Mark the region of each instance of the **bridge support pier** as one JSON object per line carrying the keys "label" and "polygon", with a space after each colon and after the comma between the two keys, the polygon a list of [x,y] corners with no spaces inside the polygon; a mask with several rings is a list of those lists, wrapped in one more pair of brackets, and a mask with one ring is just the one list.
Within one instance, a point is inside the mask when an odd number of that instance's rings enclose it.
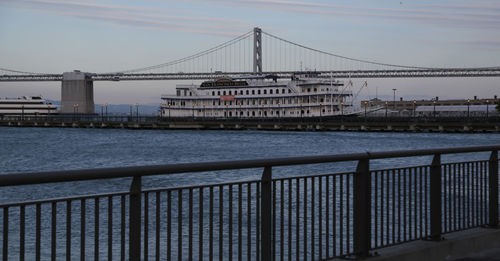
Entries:
{"label": "bridge support pier", "polygon": [[63,73],[63,78],[61,88],[61,105],[60,112],[64,114],[94,114],[93,80],[89,74],[78,71],[68,72]]}

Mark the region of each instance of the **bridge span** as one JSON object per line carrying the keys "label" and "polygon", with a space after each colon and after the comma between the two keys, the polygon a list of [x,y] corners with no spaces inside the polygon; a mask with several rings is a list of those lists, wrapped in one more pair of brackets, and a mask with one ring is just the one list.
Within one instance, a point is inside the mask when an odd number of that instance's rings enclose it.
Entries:
{"label": "bridge span", "polygon": [[[352,70],[330,71],[311,71],[318,75],[318,77],[339,79],[352,78],[424,78],[447,77],[500,77],[500,67],[486,67],[484,68],[446,68],[424,69],[379,70]],[[218,72],[217,73],[205,72],[185,73],[181,72],[175,73],[84,73],[93,81],[116,81],[159,80],[208,80],[222,76],[235,77],[239,77],[247,75],[254,75],[254,72],[245,72]],[[31,81],[63,81],[63,74],[29,74],[23,75],[7,74],[0,76],[0,82]],[[274,75],[280,78],[289,78],[295,74],[304,73],[304,71],[270,71],[268,72],[260,72],[259,75]]]}

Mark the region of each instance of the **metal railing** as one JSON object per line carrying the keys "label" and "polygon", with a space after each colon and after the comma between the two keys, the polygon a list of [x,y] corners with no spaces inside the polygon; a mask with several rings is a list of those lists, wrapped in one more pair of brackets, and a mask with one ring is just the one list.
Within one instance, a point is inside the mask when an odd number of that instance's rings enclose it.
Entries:
{"label": "metal railing", "polygon": [[[440,240],[443,234],[480,226],[498,227],[498,146],[473,147],[399,151],[304,157],[117,168],[10,174],[0,175],[0,187],[47,183],[133,177],[129,191],[8,203],[0,203],[2,221],[2,260],[98,260],[102,259],[113,260],[203,260],[320,260],[349,256],[364,257],[369,255],[371,250],[420,239]],[[263,168],[261,179],[236,182],[143,190],[141,185],[143,176]],[[341,173],[273,178],[273,167],[357,161],[357,170]],[[424,165],[372,170],[369,161],[381,159],[413,157],[433,156],[432,164]],[[490,152],[489,159],[460,162],[441,163],[441,154]]]}

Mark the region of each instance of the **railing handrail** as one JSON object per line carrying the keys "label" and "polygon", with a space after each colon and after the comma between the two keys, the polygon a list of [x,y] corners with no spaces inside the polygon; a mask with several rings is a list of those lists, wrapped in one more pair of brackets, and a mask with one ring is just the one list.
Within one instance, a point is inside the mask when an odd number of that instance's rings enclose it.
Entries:
{"label": "railing handrail", "polygon": [[371,152],[344,154],[327,155],[296,157],[230,161],[222,161],[195,163],[182,163],[158,165],[106,168],[87,169],[60,171],[19,173],[0,174],[0,187],[5,186],[11,186],[35,184],[78,181],[101,179],[121,178],[132,177],[174,174],[239,169],[244,169],[299,165],[354,161],[368,159],[400,158],[405,157],[466,153],[474,152],[499,151],[500,145],[491,145],[487,146],[480,146],[460,147],[429,149],[403,150],[382,152]]}

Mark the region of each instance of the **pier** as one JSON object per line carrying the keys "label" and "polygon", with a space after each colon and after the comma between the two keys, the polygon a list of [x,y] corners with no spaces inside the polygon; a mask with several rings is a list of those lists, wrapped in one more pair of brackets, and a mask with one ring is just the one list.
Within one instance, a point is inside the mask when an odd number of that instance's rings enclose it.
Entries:
{"label": "pier", "polygon": [[136,116],[104,116],[82,115],[47,116],[28,116],[6,117],[0,118],[0,126],[21,127],[48,127],[81,128],[112,128],[135,129],[160,129],[229,130],[277,130],[300,131],[366,131],[389,132],[431,132],[454,133],[500,133],[500,117],[494,116],[486,117],[347,117],[323,118],[319,117],[297,118],[260,118],[255,119],[235,118],[180,118],[167,118]]}

